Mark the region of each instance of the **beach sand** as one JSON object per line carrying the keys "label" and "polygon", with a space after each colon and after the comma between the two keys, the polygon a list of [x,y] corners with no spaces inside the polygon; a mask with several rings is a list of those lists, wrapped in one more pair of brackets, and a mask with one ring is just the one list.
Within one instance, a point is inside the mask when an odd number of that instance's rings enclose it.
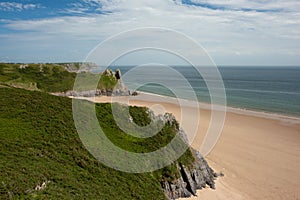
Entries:
{"label": "beach sand", "polygon": [[[199,199],[203,200],[226,199],[235,200],[239,199],[252,200],[256,199],[273,200],[281,199],[288,200],[300,199],[300,118],[296,118],[229,108],[227,112],[225,123],[220,137],[214,148],[206,158],[210,166],[217,172],[223,172],[225,176],[219,177],[216,181],[216,190],[208,189],[198,190],[198,197],[193,197],[188,199]],[[166,111],[174,114],[179,121],[182,121],[180,108],[175,99],[154,95],[142,94],[135,97],[130,97],[128,104],[132,105],[152,107],[158,113]],[[207,104],[202,104],[200,111],[200,125],[197,131],[197,135],[192,143],[192,147],[199,150],[208,127],[210,120],[211,113]],[[95,98],[84,98],[96,102],[111,102],[111,97],[97,97]],[[128,97],[114,97],[112,101],[128,101]],[[182,128],[189,134],[189,124]],[[187,103],[187,109],[195,109]],[[191,120],[196,116],[183,116],[190,118]]]}

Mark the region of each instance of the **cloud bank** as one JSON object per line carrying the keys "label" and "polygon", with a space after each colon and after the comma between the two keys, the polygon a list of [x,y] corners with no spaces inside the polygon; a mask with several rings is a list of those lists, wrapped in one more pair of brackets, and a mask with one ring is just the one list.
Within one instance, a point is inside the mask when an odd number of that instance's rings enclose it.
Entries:
{"label": "cloud bank", "polygon": [[[300,3],[296,0],[193,0],[103,0],[84,0],[70,3],[56,11],[60,14],[52,17],[11,20],[2,18],[1,25],[4,31],[0,32],[0,40],[2,44],[0,56],[0,60],[38,61],[81,61],[93,47],[111,35],[131,29],[143,27],[165,27],[179,31],[193,38],[205,48],[218,65],[300,65]],[[22,9],[26,9],[23,4]]]}

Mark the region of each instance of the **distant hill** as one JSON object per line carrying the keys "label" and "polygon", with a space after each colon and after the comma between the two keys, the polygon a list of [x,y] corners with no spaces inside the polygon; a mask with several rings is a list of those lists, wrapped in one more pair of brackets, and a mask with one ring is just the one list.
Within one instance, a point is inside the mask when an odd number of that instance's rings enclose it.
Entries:
{"label": "distant hill", "polygon": [[117,85],[117,81],[114,75],[112,74],[109,76],[102,74],[99,78],[99,74],[90,73],[87,71],[91,68],[95,67],[94,64],[85,64],[83,68],[79,70],[81,63],[71,63],[49,64],[26,64],[0,63],[0,85],[5,85],[12,86],[18,88],[22,88],[30,90],[38,90],[48,92],[61,92],[72,91],[74,83],[77,74],[81,74],[82,76],[86,76],[92,80],[99,80],[97,89],[107,89],[111,90]]}

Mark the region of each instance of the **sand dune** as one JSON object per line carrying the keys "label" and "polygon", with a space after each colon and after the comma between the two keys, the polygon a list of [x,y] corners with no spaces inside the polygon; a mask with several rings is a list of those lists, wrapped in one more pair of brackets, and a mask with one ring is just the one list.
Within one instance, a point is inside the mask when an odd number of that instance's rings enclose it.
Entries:
{"label": "sand dune", "polygon": [[[229,109],[227,113],[225,122],[221,136],[213,150],[206,158],[212,168],[218,172],[222,171],[226,176],[218,178],[216,185],[216,190],[207,189],[198,191],[198,197],[193,197],[189,199],[211,200],[218,199],[226,199],[235,200],[244,199],[248,200],[261,199],[267,200],[288,199],[292,200],[300,198],[300,118],[295,118],[233,109]],[[143,94],[138,97],[131,97],[128,99],[125,97],[117,97],[112,100],[127,102],[132,105],[152,107],[159,113],[165,111],[173,113],[177,119],[181,120],[181,113],[180,108],[174,99],[152,95]],[[202,105],[200,111],[200,125],[197,131],[197,135],[192,143],[193,147],[199,150],[210,121],[210,112],[208,105]],[[88,99],[97,102],[110,102],[112,98],[106,97],[98,97]],[[184,129],[189,135],[189,127],[187,124]],[[194,109],[190,107],[188,109]],[[196,116],[190,116],[191,118]]]}

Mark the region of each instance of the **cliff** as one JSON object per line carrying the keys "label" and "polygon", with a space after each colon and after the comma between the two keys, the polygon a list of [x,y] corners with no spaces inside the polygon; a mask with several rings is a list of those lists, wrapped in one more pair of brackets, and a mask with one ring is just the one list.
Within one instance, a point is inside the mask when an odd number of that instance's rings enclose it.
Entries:
{"label": "cliff", "polygon": [[[208,186],[213,189],[215,189],[215,185],[214,181],[217,177],[217,174],[210,168],[208,164],[202,155],[196,150],[190,147],[189,147],[184,155],[179,159],[172,164],[175,166],[175,170],[173,170],[173,178],[169,179],[167,174],[163,174],[163,176],[160,182],[163,191],[168,199],[175,199],[179,198],[186,197],[196,196],[196,190],[204,188]],[[188,146],[188,141],[187,136],[183,129],[181,128],[174,115],[170,113],[165,114],[156,116],[150,109],[147,112],[153,122],[154,121],[163,120],[165,124],[171,125],[175,130],[176,134],[179,134],[183,142]]]}
{"label": "cliff", "polygon": [[161,185],[164,192],[169,199],[175,199],[179,198],[184,197],[196,196],[196,190],[205,188],[207,184],[210,188],[215,189],[215,185],[214,181],[217,175],[208,165],[204,158],[196,150],[192,150],[195,160],[191,166],[189,167],[177,163],[177,169],[180,173],[180,177],[172,181],[161,181]]}
{"label": "cliff", "polygon": [[[161,180],[161,186],[164,192],[168,199],[175,199],[183,197],[187,197],[196,196],[196,190],[204,188],[208,186],[213,189],[215,189],[215,185],[214,181],[217,177],[217,174],[209,166],[206,161],[200,153],[196,150],[190,147],[187,151],[191,153],[189,160],[191,162],[185,163],[189,166],[184,165],[180,160],[175,161],[176,169],[176,174],[180,175],[172,180]],[[170,123],[175,123],[177,132],[185,143],[188,143],[186,133],[180,128],[178,123],[175,118],[172,114],[165,114],[163,118],[166,121]]]}

